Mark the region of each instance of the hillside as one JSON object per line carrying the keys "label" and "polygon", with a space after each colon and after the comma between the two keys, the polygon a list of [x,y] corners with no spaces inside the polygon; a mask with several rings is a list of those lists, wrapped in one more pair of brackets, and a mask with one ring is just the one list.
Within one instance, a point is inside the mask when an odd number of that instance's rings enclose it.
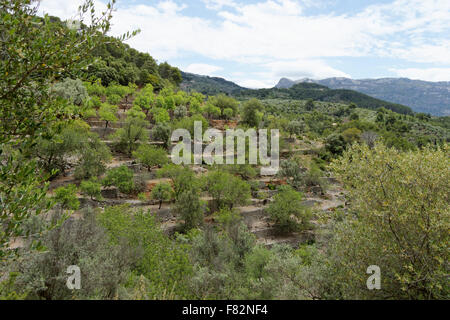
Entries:
{"label": "hillside", "polygon": [[290,88],[252,89],[243,88],[232,82],[222,78],[205,76],[182,72],[183,81],[180,86],[181,89],[188,92],[193,90],[206,95],[214,95],[220,93],[224,93],[242,98],[249,98],[253,97],[263,99],[271,98],[272,99],[297,99],[302,100],[311,99],[316,101],[354,103],[363,108],[370,109],[376,109],[382,107],[392,110],[399,113],[408,114],[413,113],[410,108],[402,105],[388,102],[377,99],[353,90],[332,90],[325,86],[313,83],[302,82],[294,86],[289,85],[294,82],[286,78],[279,81]]}
{"label": "hillside", "polygon": [[235,93],[241,90],[245,90],[246,89],[232,82],[218,77],[203,76],[185,72],[181,72],[183,80],[180,86],[181,89],[188,92],[191,91],[196,91],[208,95],[212,95],[220,93],[225,93],[230,94]]}
{"label": "hillside", "polygon": [[[389,300],[448,299],[448,242],[450,214],[448,203],[450,117],[434,117],[348,89],[331,89],[321,84],[302,81],[288,88],[249,90],[224,79],[185,73],[165,62],[161,63],[123,43],[137,32],[114,38],[109,37],[114,1],[97,20],[96,5],[90,0],[80,7],[80,22],[92,18],[90,26],[35,15],[41,2],[25,0],[0,1],[0,29],[2,35],[0,81],[0,300],[179,300],[190,307],[165,308],[176,318],[220,314],[278,317],[266,300]],[[261,304],[230,305],[219,311],[213,301],[265,301]],[[196,307],[192,300],[206,300],[211,307]],[[166,4],[164,16],[177,9]]]}
{"label": "hillside", "polygon": [[433,115],[450,115],[450,82],[430,82],[418,80],[412,80],[404,78],[391,78],[355,80],[347,78],[329,78],[321,80],[302,79],[295,81],[286,78],[282,78],[274,88],[290,88],[297,83],[304,82],[314,82],[328,87],[332,89],[346,89],[358,91],[375,98],[395,103],[406,105],[410,107],[417,112],[429,113]]}
{"label": "hillside", "polygon": [[253,97],[263,99],[271,98],[274,99],[297,99],[301,100],[310,99],[317,101],[330,102],[356,103],[359,107],[369,109],[375,109],[383,107],[402,114],[411,114],[412,112],[411,108],[403,105],[388,102],[377,99],[353,90],[339,89],[334,90],[322,85],[311,83],[298,83],[288,89],[278,88],[252,90],[248,89],[240,92],[240,96],[245,97]]}

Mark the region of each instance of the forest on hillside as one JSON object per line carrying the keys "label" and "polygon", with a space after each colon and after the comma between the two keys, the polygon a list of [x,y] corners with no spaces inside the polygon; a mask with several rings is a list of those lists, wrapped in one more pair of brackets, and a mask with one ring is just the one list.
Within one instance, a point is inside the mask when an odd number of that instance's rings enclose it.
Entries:
{"label": "forest on hillside", "polygon": [[[81,24],[75,29],[57,17],[38,17],[36,0],[0,0],[0,213],[0,300],[154,300],[331,300],[354,299],[449,299],[449,157],[450,123],[448,117],[434,117],[347,90],[332,90],[315,84],[299,84],[290,89],[250,90],[227,92],[218,85],[210,95],[182,87],[182,71],[124,43],[139,31],[132,31],[119,37],[110,37],[114,0],[102,16],[96,19],[94,1],[86,0],[80,8]],[[196,121],[202,123],[202,142],[206,145],[214,140],[204,132],[211,127],[222,133],[232,129],[278,129],[280,168],[275,176],[261,176],[262,158],[255,164],[248,163],[250,152],[244,152],[245,164],[222,164],[218,163],[174,164],[171,154],[178,144],[170,139],[174,130],[185,129],[194,137]],[[75,266],[81,271],[81,288],[67,287],[69,266]],[[368,268],[375,265],[383,272],[379,283],[368,284]],[[233,138],[233,160],[237,142]]]}

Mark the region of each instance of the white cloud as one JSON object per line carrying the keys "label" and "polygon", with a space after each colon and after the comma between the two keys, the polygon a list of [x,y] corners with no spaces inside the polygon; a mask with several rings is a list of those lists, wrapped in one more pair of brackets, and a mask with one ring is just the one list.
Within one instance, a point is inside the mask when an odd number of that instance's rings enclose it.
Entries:
{"label": "white cloud", "polygon": [[275,85],[271,82],[262,80],[250,79],[235,78],[231,80],[242,87],[247,88],[255,89],[260,88],[271,88]]}
{"label": "white cloud", "polygon": [[227,6],[230,7],[235,7],[238,5],[232,0],[202,0],[206,7],[207,8],[213,10],[217,10],[222,9],[222,8]]}
{"label": "white cloud", "polygon": [[264,65],[266,67],[270,70],[275,78],[278,79],[283,76],[291,78],[295,80],[302,78],[322,79],[329,77],[351,77],[347,74],[339,70],[333,68],[327,65],[324,61],[312,59],[307,60],[281,61],[271,62]]}
{"label": "white cloud", "polygon": [[41,0],[40,4],[39,9],[40,14],[47,14],[60,17],[62,19],[75,18],[78,11],[78,7],[84,2],[81,0],[77,0],[69,1],[64,3],[59,0]]}
{"label": "white cloud", "polygon": [[197,74],[204,75],[211,75],[215,72],[223,69],[222,67],[206,64],[199,63],[195,63],[187,66],[184,71]]}
{"label": "white cloud", "polygon": [[[332,13],[309,16],[304,14],[304,8],[313,4],[312,0],[262,0],[258,3],[251,4],[238,0],[204,0],[205,5],[216,11],[217,17],[203,18],[185,15],[183,10],[187,5],[180,5],[170,0],[138,5],[132,4],[122,6],[114,13],[112,33],[118,35],[130,30],[141,29],[142,33],[127,42],[140,51],[148,52],[159,60],[182,59],[185,55],[203,56],[212,59],[243,63],[264,68],[263,72],[272,78],[256,80],[267,84],[275,75],[288,76],[285,72],[291,74],[295,78],[309,75],[313,78],[348,75],[327,65],[326,59],[332,57],[385,57],[421,63],[440,64],[441,68],[450,65],[450,0],[397,0],[387,4],[376,4],[369,6],[355,14],[339,15]],[[75,6],[72,1],[44,0],[41,5],[47,12],[57,15],[66,16]]]}
{"label": "white cloud", "polygon": [[391,68],[390,71],[394,72],[397,76],[402,77],[413,79],[431,81],[449,81],[450,79],[449,77],[450,73],[450,68],[411,68],[399,69]]}
{"label": "white cloud", "polygon": [[280,61],[265,63],[260,65],[260,72],[247,73],[237,72],[231,74],[230,80],[244,87],[253,88],[272,88],[277,84],[280,78],[285,77],[295,80],[304,78],[321,79],[331,77],[350,77],[350,75],[329,66],[323,61],[314,59],[309,59],[305,60]]}
{"label": "white cloud", "polygon": [[183,4],[184,5],[179,5],[176,3],[170,0],[165,0],[167,1],[162,1],[157,4],[157,8],[161,10],[163,12],[161,13],[174,14],[178,12],[181,11],[187,7],[187,5]]}
{"label": "white cloud", "polygon": [[[147,50],[165,59],[179,57],[187,52],[203,55],[211,58],[238,61],[254,61],[264,59],[303,59],[344,56],[357,57],[370,55],[397,56],[413,61],[423,60],[424,53],[417,56],[406,54],[413,45],[428,50],[424,41],[430,41],[423,37],[424,32],[445,32],[437,41],[448,41],[445,31],[449,29],[450,1],[444,0],[421,1],[415,0],[398,0],[388,5],[373,5],[356,15],[326,15],[308,16],[302,15],[302,3],[290,0],[267,1],[253,4],[234,5],[233,1],[216,0],[207,2],[223,9],[217,13],[221,19],[217,21],[183,15],[182,8],[171,1],[166,1],[155,6],[144,5],[132,6],[117,11],[113,21],[114,25],[113,31],[118,34],[130,29],[130,24],[141,29],[142,34],[129,42],[142,50]],[[436,45],[434,49],[443,51],[438,55],[450,57],[450,50],[448,46]],[[223,7],[227,2],[235,8],[231,11]],[[400,37],[395,42],[393,37]]]}
{"label": "white cloud", "polygon": [[438,43],[423,43],[424,40],[418,40],[416,45],[409,48],[403,48],[393,49],[393,51],[397,56],[407,60],[416,62],[425,63],[434,63],[445,64],[450,65],[450,40],[443,40]]}

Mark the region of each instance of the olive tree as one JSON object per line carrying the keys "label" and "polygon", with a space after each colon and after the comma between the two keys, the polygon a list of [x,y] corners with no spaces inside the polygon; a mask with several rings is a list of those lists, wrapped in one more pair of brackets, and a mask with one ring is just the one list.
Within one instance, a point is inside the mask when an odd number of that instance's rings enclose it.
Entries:
{"label": "olive tree", "polygon": [[289,186],[281,186],[278,192],[274,197],[274,202],[271,203],[267,209],[266,209],[275,225],[281,232],[301,231],[309,227],[310,213],[309,211],[302,203],[303,198],[301,194]]}
{"label": "olive tree", "polygon": [[250,185],[241,179],[227,172],[219,171],[211,171],[204,179],[204,188],[216,202],[219,208],[224,207],[232,208],[236,205],[245,205],[251,197]]}
{"label": "olive tree", "polygon": [[166,152],[164,149],[150,145],[143,144],[137,148],[137,150],[132,153],[135,158],[150,171],[152,167],[157,166],[162,166],[168,163],[169,160]]}
{"label": "olive tree", "polygon": [[[13,145],[15,151],[3,158],[0,170],[0,197],[5,205],[0,208],[0,220],[3,227],[0,236],[0,253],[2,257],[7,254],[6,248],[11,237],[22,235],[20,225],[27,217],[45,212],[52,205],[44,201],[47,188],[36,164],[33,160],[28,160],[29,152],[42,130],[50,126],[56,121],[67,121],[76,116],[71,108],[67,108],[68,101],[61,99],[55,99],[50,89],[51,85],[64,74],[77,78],[92,61],[92,51],[107,40],[105,36],[110,29],[110,22],[114,8],[114,1],[108,4],[104,14],[97,16],[93,0],[85,0],[79,8],[79,21],[83,28],[70,28],[59,21],[54,21],[48,15],[37,17],[39,2],[32,0],[0,0],[0,34],[4,36],[1,43],[0,76],[0,120],[0,150],[2,154]],[[118,38],[122,40],[128,38],[130,34]],[[89,24],[84,23],[89,20]]]}
{"label": "olive tree", "polygon": [[[448,296],[448,276],[449,208],[449,185],[450,175],[449,150],[446,144],[443,149],[426,147],[422,150],[403,152],[377,144],[372,148],[364,144],[353,146],[332,164],[332,169],[348,191],[350,209],[354,214],[344,221],[334,232],[335,236],[329,248],[331,264],[336,283],[346,283],[340,287],[340,294],[347,298],[444,299]],[[378,265],[382,271],[381,284],[382,290],[366,290],[366,269],[371,265]]]}
{"label": "olive tree", "polygon": [[202,225],[205,211],[205,203],[201,200],[197,191],[194,187],[182,192],[175,203],[175,212],[179,215],[180,219],[184,221],[184,225],[185,231],[189,231],[191,229],[196,228]]}
{"label": "olive tree", "polygon": [[173,194],[173,190],[170,184],[168,183],[161,182],[154,186],[151,192],[151,198],[159,201],[159,208],[160,210],[163,202],[164,201],[168,201],[172,199]]}

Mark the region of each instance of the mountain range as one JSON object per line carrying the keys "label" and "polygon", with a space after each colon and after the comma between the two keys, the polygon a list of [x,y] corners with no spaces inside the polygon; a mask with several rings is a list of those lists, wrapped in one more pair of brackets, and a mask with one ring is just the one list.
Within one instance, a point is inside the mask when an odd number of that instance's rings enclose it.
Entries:
{"label": "mountain range", "polygon": [[341,78],[329,78],[321,80],[314,80],[306,78],[295,81],[286,78],[282,78],[274,88],[287,89],[299,83],[314,83],[326,86],[331,89],[345,89],[357,91],[378,99],[409,106],[416,112],[421,112],[439,116],[450,116],[450,82],[432,82],[402,78],[361,79],[357,80],[339,77]]}

